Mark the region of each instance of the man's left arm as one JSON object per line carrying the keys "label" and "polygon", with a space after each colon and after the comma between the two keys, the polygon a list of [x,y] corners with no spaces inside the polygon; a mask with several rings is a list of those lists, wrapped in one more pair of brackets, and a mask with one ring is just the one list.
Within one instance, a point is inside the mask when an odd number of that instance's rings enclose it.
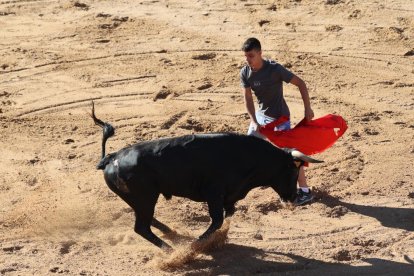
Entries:
{"label": "man's left arm", "polygon": [[314,113],[311,107],[309,95],[307,87],[304,81],[300,78],[295,75],[294,75],[291,80],[290,83],[291,83],[298,87],[299,90],[301,94],[304,105],[305,113],[305,118],[308,122],[309,121],[314,117]]}

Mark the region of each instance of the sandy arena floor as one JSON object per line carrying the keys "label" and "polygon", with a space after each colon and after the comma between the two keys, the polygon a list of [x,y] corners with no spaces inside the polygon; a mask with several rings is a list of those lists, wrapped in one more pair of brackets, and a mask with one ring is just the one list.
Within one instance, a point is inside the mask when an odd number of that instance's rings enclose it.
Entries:
{"label": "sandy arena floor", "polygon": [[[62,1],[40,0],[0,0],[0,275],[216,275],[220,274],[237,275],[266,274],[271,275],[414,275],[414,2],[410,0],[379,1],[325,0],[211,0],[186,1],[182,0],[98,0]],[[343,116],[348,123],[349,130],[333,147],[315,157],[326,161],[308,168],[308,179],[317,197],[313,204],[291,209],[281,206],[277,195],[270,189],[255,189],[237,205],[238,210],[223,232],[229,240],[220,247],[203,253],[189,254],[189,246],[210,224],[206,205],[179,198],[168,201],[160,197],[155,216],[178,232],[174,237],[163,237],[177,249],[172,255],[166,254],[133,232],[134,214],[128,206],[108,189],[101,173],[94,168],[100,159],[102,133],[89,116],[91,99],[95,101],[97,116],[115,126],[118,134],[107,143],[107,151],[112,152],[136,142],[185,134],[228,131],[245,133],[249,122],[239,84],[239,71],[245,61],[240,46],[250,35],[261,39],[265,56],[276,60],[307,81],[316,118],[331,112]],[[299,91],[292,85],[285,85],[285,95],[292,112],[294,125],[304,115]]]}

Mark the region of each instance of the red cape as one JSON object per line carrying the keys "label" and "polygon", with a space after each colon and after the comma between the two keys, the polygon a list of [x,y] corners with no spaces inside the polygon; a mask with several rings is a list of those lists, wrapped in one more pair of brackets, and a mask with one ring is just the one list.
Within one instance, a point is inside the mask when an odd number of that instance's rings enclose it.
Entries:
{"label": "red cape", "polygon": [[320,118],[312,120],[308,122],[304,119],[293,128],[289,130],[275,131],[275,127],[290,119],[286,117],[283,117],[260,128],[260,133],[267,137],[272,143],[281,148],[294,148],[305,154],[310,155],[322,152],[333,145],[345,132],[347,129],[347,125],[345,121],[341,116],[329,114]]}

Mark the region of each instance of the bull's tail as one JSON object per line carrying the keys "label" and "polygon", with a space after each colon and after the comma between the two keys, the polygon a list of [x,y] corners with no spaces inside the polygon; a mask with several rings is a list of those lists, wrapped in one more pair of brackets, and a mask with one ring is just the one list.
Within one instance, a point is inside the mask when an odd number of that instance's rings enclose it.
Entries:
{"label": "bull's tail", "polygon": [[103,132],[102,149],[102,154],[101,161],[98,163],[97,168],[103,170],[108,162],[105,162],[105,147],[107,139],[114,135],[115,133],[113,126],[108,123],[106,123],[101,120],[97,118],[96,118],[94,110],[94,103],[92,100],[92,113],[90,114],[95,124],[103,128]]}

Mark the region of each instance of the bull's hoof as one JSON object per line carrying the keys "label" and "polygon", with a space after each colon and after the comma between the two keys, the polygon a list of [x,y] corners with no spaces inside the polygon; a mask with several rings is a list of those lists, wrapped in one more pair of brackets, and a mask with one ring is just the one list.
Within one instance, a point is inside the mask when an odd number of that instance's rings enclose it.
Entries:
{"label": "bull's hoof", "polygon": [[226,209],[225,212],[225,218],[229,218],[229,217],[233,216],[236,210],[234,206],[233,208]]}
{"label": "bull's hoof", "polygon": [[166,253],[171,253],[173,252],[173,248],[171,246],[164,242],[160,248]]}
{"label": "bull's hoof", "polygon": [[199,235],[198,241],[202,241],[208,239],[210,235],[211,234],[204,234],[200,236]]}

